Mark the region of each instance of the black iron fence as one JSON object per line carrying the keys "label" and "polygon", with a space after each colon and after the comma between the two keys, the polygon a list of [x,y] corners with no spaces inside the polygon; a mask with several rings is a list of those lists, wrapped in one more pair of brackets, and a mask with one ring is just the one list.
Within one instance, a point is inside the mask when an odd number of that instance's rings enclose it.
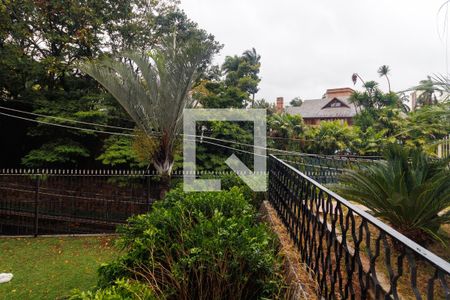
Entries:
{"label": "black iron fence", "polygon": [[133,215],[147,212],[158,193],[158,183],[154,174],[143,171],[97,170],[35,170],[5,169],[0,171],[0,235],[72,234],[89,233],[105,233],[114,232],[117,225],[125,222],[127,218]]}
{"label": "black iron fence", "polygon": [[351,168],[360,168],[360,167],[371,163],[375,160],[379,160],[380,156],[364,156],[342,155],[323,155],[299,153],[297,154],[276,154],[277,157],[290,164],[309,177],[323,184],[332,183],[336,183],[340,174],[346,169]]}
{"label": "black iron fence", "polygon": [[301,258],[308,266],[317,281],[321,296],[327,299],[445,299],[450,299],[450,264],[446,261],[417,244],[366,212],[363,208],[354,205],[326,188],[316,181],[310,178],[289,164],[271,155],[269,159],[269,198],[288,230],[292,239],[298,248]]}

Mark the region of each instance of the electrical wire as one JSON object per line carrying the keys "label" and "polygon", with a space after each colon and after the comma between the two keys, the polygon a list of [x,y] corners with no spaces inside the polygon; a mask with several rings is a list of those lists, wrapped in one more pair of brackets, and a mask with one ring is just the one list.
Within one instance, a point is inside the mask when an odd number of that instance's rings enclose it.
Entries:
{"label": "electrical wire", "polygon": [[[0,103],[4,103],[13,102],[22,103],[32,106],[48,107],[44,104],[43,103],[26,101],[25,100],[11,99],[0,98]],[[132,119],[119,117],[120,116],[108,116],[109,118],[121,120],[126,121],[132,123],[133,121]],[[58,107],[58,110],[60,110],[69,112],[73,113],[73,110],[70,109],[65,107]]]}
{"label": "electrical wire", "polygon": [[51,118],[57,120],[82,124],[96,126],[108,128],[118,129],[125,130],[133,131],[135,129],[131,128],[123,127],[110,125],[94,123],[90,122],[81,121],[64,118],[60,117],[41,114],[38,113],[28,112],[21,110],[0,106],[0,109],[3,109],[11,111],[16,112],[27,114],[35,116],[47,118]]}
{"label": "electrical wire", "polygon": [[74,126],[59,124],[42,121],[14,115],[9,114],[1,112],[0,113],[1,115],[24,120],[32,122],[35,122],[43,124],[55,126],[70,129],[80,130],[97,133],[101,133],[113,135],[130,136],[134,136],[133,134],[129,134],[116,132],[112,132],[99,130],[83,128]]}
{"label": "electrical wire", "polygon": [[[32,119],[0,112],[1,115],[4,115],[9,117],[16,118],[28,121],[40,123],[48,125],[56,126],[65,128],[82,130],[99,133],[104,133],[112,135],[131,136],[135,136],[134,134],[130,134],[115,132],[83,128],[74,126],[59,124]],[[109,127],[118,129],[133,130],[129,128],[116,126],[112,126],[101,124],[88,122],[76,121],[68,119],[29,112],[4,107],[0,105],[0,108],[10,110],[16,112],[28,114],[37,116],[41,117],[45,117],[57,119],[66,121],[97,126]],[[281,151],[285,152],[286,151],[274,148],[270,148],[233,141],[221,139],[205,136],[202,138],[207,139],[229,143],[266,150]],[[200,137],[197,135],[191,135],[181,134],[181,135],[195,138]],[[288,152],[293,154],[297,152],[295,152]],[[232,149],[234,148],[228,147]]]}
{"label": "electrical wire", "polygon": [[[201,137],[197,135],[179,134],[183,136],[198,138],[202,138],[202,141],[206,143],[205,139],[222,142],[243,146],[248,147],[276,152],[294,156],[319,157],[324,158],[328,157],[324,155],[302,153],[291,151],[268,147],[266,147],[250,144],[234,141],[222,139],[206,136]],[[0,114],[13,118],[17,118],[23,120],[54,126],[70,129],[92,132],[97,133],[102,133],[112,135],[126,136],[133,137],[137,135],[132,134],[91,129],[68,125],[59,124],[38,120],[15,115],[0,112]],[[40,114],[33,113],[14,109],[7,108],[0,106],[2,108],[25,114],[37,115],[41,117],[47,117],[74,122],[74,120]],[[133,129],[124,127],[116,126],[111,126],[103,124],[94,123],[88,122],[77,121],[75,122],[97,126],[111,127],[116,129],[133,130]],[[215,143],[209,142],[207,143],[209,144],[229,149],[242,151],[253,154],[253,152],[246,151],[223,145]],[[158,136],[161,134],[154,132],[151,134],[154,136]],[[358,156],[351,156],[357,160]],[[327,156],[332,157],[336,160],[336,156]],[[370,157],[362,157],[364,160]]]}

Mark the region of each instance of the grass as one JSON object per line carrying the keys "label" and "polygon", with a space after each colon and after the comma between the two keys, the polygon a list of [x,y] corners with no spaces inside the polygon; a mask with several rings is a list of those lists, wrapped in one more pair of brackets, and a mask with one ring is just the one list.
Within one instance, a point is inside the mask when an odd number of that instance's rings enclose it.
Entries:
{"label": "grass", "polygon": [[70,294],[71,289],[78,288],[84,290],[94,287],[97,281],[97,269],[102,263],[111,261],[119,252],[112,246],[114,237],[67,237],[55,238],[51,237],[31,238],[0,238],[0,273],[11,272],[14,276],[11,282],[0,284],[0,299],[60,299]]}

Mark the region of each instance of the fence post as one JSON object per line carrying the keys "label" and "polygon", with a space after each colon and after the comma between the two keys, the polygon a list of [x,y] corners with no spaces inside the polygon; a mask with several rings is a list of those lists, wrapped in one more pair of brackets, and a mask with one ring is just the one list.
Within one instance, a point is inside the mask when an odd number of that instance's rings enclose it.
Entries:
{"label": "fence post", "polygon": [[39,228],[38,227],[39,216],[38,218],[39,210],[39,198],[40,180],[40,175],[38,174],[36,178],[35,185],[35,199],[34,204],[35,208],[34,215],[34,236],[37,237]]}

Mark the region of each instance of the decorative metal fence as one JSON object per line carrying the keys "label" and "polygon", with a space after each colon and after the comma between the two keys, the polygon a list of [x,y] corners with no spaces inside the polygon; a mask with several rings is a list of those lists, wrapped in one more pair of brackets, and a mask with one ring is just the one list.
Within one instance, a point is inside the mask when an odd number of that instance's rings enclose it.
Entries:
{"label": "decorative metal fence", "polygon": [[361,166],[369,164],[381,158],[378,156],[363,156],[341,155],[323,155],[299,153],[297,154],[299,155],[287,154],[276,155],[277,157],[294,166],[300,171],[309,177],[323,184],[332,183],[336,183],[340,174],[346,169],[351,168],[360,168]]}
{"label": "decorative metal fence", "polygon": [[301,258],[308,266],[317,281],[321,297],[328,299],[450,299],[450,264],[444,260],[404,236],[362,209],[339,196],[287,163],[271,155],[269,159],[269,198],[288,230],[292,239],[298,248]]}
{"label": "decorative metal fence", "polygon": [[125,222],[127,218],[133,215],[147,212],[156,196],[158,186],[154,179],[154,175],[144,171],[92,170],[0,170],[0,235],[72,234],[89,233],[105,233],[114,232],[117,225]]}

